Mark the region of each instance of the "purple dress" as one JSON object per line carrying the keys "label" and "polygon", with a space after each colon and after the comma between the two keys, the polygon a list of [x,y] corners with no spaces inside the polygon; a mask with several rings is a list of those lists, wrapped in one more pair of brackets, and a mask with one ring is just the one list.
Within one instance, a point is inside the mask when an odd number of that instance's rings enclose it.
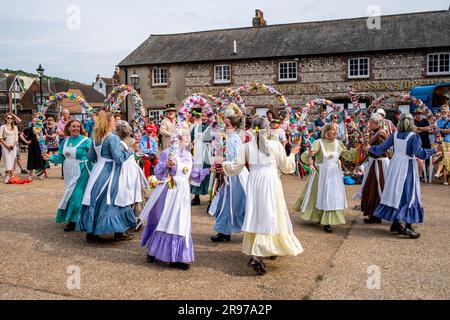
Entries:
{"label": "purple dress", "polygon": [[[420,183],[418,188],[414,177],[418,174],[414,172],[417,168],[416,159],[408,159],[408,166],[405,180],[398,208],[393,207],[382,203],[379,204],[374,213],[374,216],[389,221],[400,221],[411,224],[416,224],[423,223],[424,211],[420,201]],[[406,155],[409,157],[415,157],[419,159],[426,160],[437,152],[433,149],[423,149],[419,135],[415,134],[407,141],[406,148]],[[373,155],[378,156],[384,153],[394,145],[395,134],[390,136],[381,144],[372,147],[370,151]],[[401,140],[405,140],[411,132],[398,132],[397,138]],[[390,163],[388,174],[388,184],[390,174],[395,174],[395,170]],[[389,189],[386,184],[383,195],[384,198]],[[395,152],[401,152],[396,149]]]}
{"label": "purple dress", "polygon": [[[166,205],[166,199],[169,189],[168,184],[165,184],[164,188],[156,201],[152,205],[149,200],[141,215],[148,215],[147,222],[141,241],[141,247],[148,247],[148,254],[163,262],[171,262],[190,263],[194,261],[194,254],[192,238],[190,232],[186,237],[168,232],[163,232],[157,230],[162,218],[168,218],[163,216]],[[180,152],[176,167],[171,169],[170,173],[176,180],[180,171],[178,166],[183,165],[184,169],[192,170],[189,178],[196,182],[202,182],[210,173],[210,169],[202,169],[194,168],[191,154],[183,149]],[[169,155],[169,151],[165,150],[160,155],[159,162],[155,168],[155,174],[159,181],[164,181],[167,179],[169,172],[167,165]],[[186,193],[187,199],[179,199],[179,202],[188,203],[188,209],[183,205],[180,210],[170,211],[166,211],[165,215],[170,215],[178,219],[181,217],[175,217],[189,212],[189,225],[191,224],[190,217],[190,192]],[[189,182],[181,180],[177,182],[177,188],[182,188],[181,183],[186,183],[189,189]]]}

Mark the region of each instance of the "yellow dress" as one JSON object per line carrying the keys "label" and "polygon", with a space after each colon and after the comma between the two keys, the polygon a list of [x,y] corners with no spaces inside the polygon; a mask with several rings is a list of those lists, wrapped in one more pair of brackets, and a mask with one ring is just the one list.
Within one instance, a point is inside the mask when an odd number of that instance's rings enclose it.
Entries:
{"label": "yellow dress", "polygon": [[303,248],[294,233],[284,196],[280,175],[280,171],[287,173],[295,172],[295,159],[293,155],[287,157],[284,148],[280,142],[267,140],[269,156],[259,151],[255,139],[247,144],[241,146],[235,161],[223,163],[223,168],[226,175],[235,177],[244,167],[247,161],[249,165],[249,175],[245,190],[247,197],[245,215],[242,230],[244,232],[243,253],[247,255],[260,257],[283,256],[295,256],[303,252]]}
{"label": "yellow dress", "polygon": [[[308,203],[303,213],[301,209],[304,205],[309,182],[312,176],[309,177],[305,187],[300,197],[295,204],[294,210],[300,213],[303,220],[319,223],[322,225],[337,225],[346,224],[345,217],[345,211],[343,210],[323,211],[316,208],[318,185],[319,176],[316,173],[313,183]],[[358,149],[347,149],[340,140],[338,150],[340,156],[346,160],[351,161],[355,160],[358,153]],[[319,140],[316,140],[311,147],[313,151],[317,152],[315,158],[315,162],[319,164],[323,163],[323,152]],[[323,143],[327,152],[332,152],[334,149],[334,143],[326,139],[322,139]],[[302,154],[301,158],[304,163],[308,164],[310,161],[309,151],[307,151]]]}

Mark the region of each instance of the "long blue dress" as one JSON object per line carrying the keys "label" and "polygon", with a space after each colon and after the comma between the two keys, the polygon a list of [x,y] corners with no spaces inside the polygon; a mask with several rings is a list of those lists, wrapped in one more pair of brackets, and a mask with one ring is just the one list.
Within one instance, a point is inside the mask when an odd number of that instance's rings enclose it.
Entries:
{"label": "long blue dress", "polygon": [[[246,194],[240,178],[239,176],[233,176],[231,177],[226,177],[226,183],[221,187],[217,196],[219,197],[218,204],[214,211],[215,221],[214,230],[218,233],[225,235],[231,235],[234,233],[240,233],[241,231],[245,215],[246,199]],[[235,131],[228,138],[226,142],[226,161],[233,161],[237,158],[239,147],[243,144],[239,136]]]}
{"label": "long blue dress", "polygon": [[[409,159],[407,175],[398,209],[385,205],[380,203],[375,211],[374,216],[389,221],[401,221],[410,224],[416,224],[423,223],[424,211],[418,199],[419,199],[417,193],[421,190],[416,190],[415,200],[411,207],[410,204],[413,197],[414,183],[414,170],[413,161],[417,161],[414,159]],[[420,137],[416,133],[407,141],[406,154],[410,157],[414,156],[420,159],[425,160],[437,152],[433,149],[423,149]],[[369,151],[376,156],[378,156],[384,153],[394,145],[394,135],[391,135],[380,145],[373,146]],[[398,132],[397,137],[398,139],[405,140],[410,133],[411,132]]]}
{"label": "long blue dress", "polygon": [[[119,186],[118,183],[122,165],[133,153],[131,150],[123,150],[118,136],[111,134],[105,138],[101,148],[101,157],[107,159],[99,175],[95,180],[95,174],[91,174],[89,185],[94,178],[92,190],[90,192],[90,206],[83,205],[77,227],[77,231],[85,231],[92,234],[99,235],[104,235],[118,233],[124,233],[131,228],[136,226],[135,216],[131,206],[121,207],[114,205],[117,195]],[[92,173],[96,170],[95,166],[101,165],[94,147],[100,147],[95,143],[93,143],[87,157],[91,161],[96,162]],[[110,205],[107,204],[108,187],[105,188],[112,173],[115,162],[115,168],[112,177],[112,182],[110,185]],[[90,191],[87,187],[85,195]]]}

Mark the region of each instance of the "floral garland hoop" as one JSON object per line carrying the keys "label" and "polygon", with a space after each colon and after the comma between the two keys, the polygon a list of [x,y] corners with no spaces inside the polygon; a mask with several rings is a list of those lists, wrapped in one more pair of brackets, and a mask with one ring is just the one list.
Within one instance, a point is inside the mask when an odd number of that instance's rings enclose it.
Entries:
{"label": "floral garland hoop", "polygon": [[390,99],[396,102],[403,102],[414,105],[419,110],[423,112],[426,116],[431,118],[433,134],[437,137],[441,135],[436,123],[436,119],[433,114],[433,113],[425,103],[421,100],[413,96],[408,93],[395,92],[395,93],[384,94],[372,102],[367,111],[366,117],[370,117],[373,112],[378,109],[384,107],[386,102]]}
{"label": "floral garland hoop", "polygon": [[384,94],[372,102],[370,106],[368,107],[368,111],[372,111],[376,109],[381,108],[386,104],[384,103],[390,99],[391,99],[395,102],[404,102],[412,104],[416,106],[417,108],[422,110],[427,113],[432,113],[430,109],[425,105],[423,101],[412,96],[408,93],[395,92],[395,93]]}
{"label": "floral garland hoop", "polygon": [[226,108],[230,103],[234,102],[241,107],[243,114],[248,114],[245,105],[245,101],[242,97],[242,93],[257,94],[264,94],[273,95],[280,107],[284,107],[289,114],[293,113],[292,112],[285,96],[273,87],[271,86],[259,83],[250,83],[238,87],[234,89],[230,88],[223,90],[219,96],[224,102],[222,109],[226,109]]}
{"label": "floral garland hoop", "polygon": [[135,122],[137,123],[137,127],[134,128],[134,133],[137,140],[139,141],[143,134],[145,124],[143,119],[146,115],[144,105],[142,99],[137,92],[132,86],[128,85],[121,85],[115,87],[104,102],[105,108],[109,111],[113,113],[120,113],[121,111],[122,105],[129,95],[131,95],[131,99],[133,104],[135,108],[134,117]]}
{"label": "floral garland hoop", "polygon": [[43,104],[38,106],[38,111],[36,115],[36,127],[35,131],[39,142],[41,153],[44,154],[47,152],[47,148],[46,143],[43,132],[45,116],[48,108],[52,106],[56,106],[58,102],[64,99],[68,99],[71,101],[75,101],[82,107],[83,113],[91,114],[93,112],[93,108],[81,97],[74,93],[68,92],[61,92],[54,95],[50,96],[48,100],[44,100]]}

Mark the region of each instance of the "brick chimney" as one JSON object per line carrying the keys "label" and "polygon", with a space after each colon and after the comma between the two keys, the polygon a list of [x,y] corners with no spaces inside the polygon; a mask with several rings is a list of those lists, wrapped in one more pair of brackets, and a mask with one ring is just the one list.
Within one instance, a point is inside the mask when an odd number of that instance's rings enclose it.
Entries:
{"label": "brick chimney", "polygon": [[253,27],[263,27],[267,26],[267,23],[265,19],[264,21],[264,14],[261,10],[257,9],[256,10],[255,16],[253,19],[252,24],[253,22]]}

